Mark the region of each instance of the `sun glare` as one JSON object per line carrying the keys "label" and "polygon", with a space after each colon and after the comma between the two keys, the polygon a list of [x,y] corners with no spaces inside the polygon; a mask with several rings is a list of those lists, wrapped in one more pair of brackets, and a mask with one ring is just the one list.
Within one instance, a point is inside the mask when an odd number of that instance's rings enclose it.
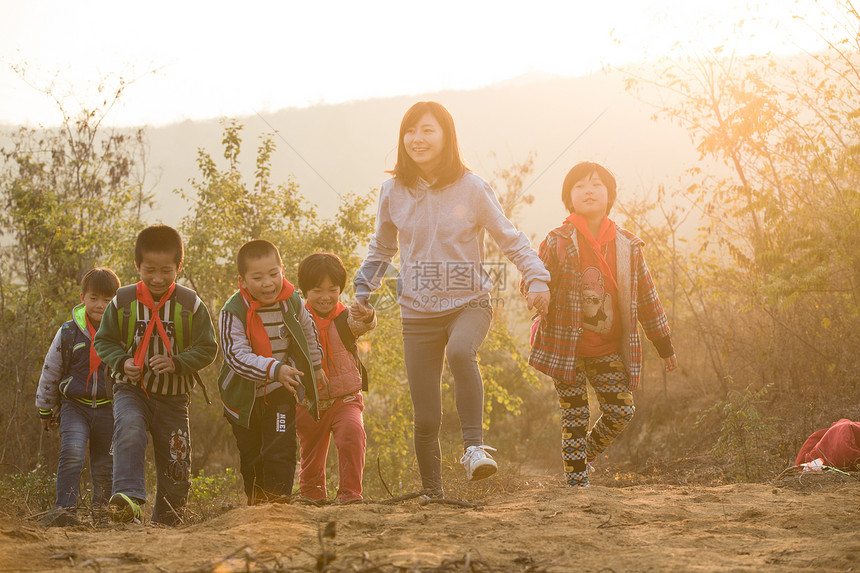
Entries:
{"label": "sun glare", "polygon": [[[39,89],[53,84],[56,96],[74,95],[67,105],[94,105],[105,97],[97,88],[106,79],[107,90],[137,77],[133,88],[107,120],[112,124],[157,124],[227,115],[243,115],[289,107],[453,89],[471,89],[531,73],[577,76],[636,62],[721,47],[741,53],[789,53],[820,48],[815,32],[826,19],[817,3],[790,1],[712,3],[666,0],[659,2],[558,3],[542,1],[528,4],[497,2],[439,2],[432,11],[399,2],[379,2],[369,5],[344,2],[335,9],[328,3],[222,4],[149,3],[146,7],[90,2],[3,3],[0,25],[0,52],[6,64],[26,69],[25,79]],[[58,122],[56,106],[23,82],[7,65],[0,72],[1,121],[9,124]]]}

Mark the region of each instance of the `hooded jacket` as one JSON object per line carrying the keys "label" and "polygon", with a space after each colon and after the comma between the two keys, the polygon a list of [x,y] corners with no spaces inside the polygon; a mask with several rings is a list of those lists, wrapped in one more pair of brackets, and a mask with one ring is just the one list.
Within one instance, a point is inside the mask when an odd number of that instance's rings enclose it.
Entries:
{"label": "hooded jacket", "polygon": [[[43,417],[51,417],[51,411],[59,405],[62,398],[73,399],[93,407],[105,406],[111,403],[107,387],[105,367],[103,362],[93,374],[93,379],[88,381],[89,371],[89,357],[92,341],[86,325],[86,313],[84,303],[73,308],[72,319],[64,324],[57,332],[46,355],[36,395],[36,405]],[[74,334],[68,336],[72,343],[69,363],[65,370],[63,363],[63,349],[62,345],[64,329],[71,329]]]}

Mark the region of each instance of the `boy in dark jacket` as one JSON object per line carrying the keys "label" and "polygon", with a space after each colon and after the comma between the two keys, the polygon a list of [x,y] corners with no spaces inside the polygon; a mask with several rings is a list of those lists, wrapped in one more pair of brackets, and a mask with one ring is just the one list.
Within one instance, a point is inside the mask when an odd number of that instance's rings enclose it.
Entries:
{"label": "boy in dark jacket", "polygon": [[90,448],[90,470],[93,482],[93,510],[106,506],[111,489],[112,470],[111,441],[113,430],[113,412],[106,381],[105,366],[93,350],[92,341],[104,313],[120,284],[116,274],[108,268],[93,268],[85,274],[81,283],[81,304],[74,308],[71,319],[57,331],[46,356],[36,396],[36,403],[44,430],[48,430],[59,422],[61,444],[57,474],[55,507],[72,510],[78,506],[80,477],[84,465],[88,441]]}

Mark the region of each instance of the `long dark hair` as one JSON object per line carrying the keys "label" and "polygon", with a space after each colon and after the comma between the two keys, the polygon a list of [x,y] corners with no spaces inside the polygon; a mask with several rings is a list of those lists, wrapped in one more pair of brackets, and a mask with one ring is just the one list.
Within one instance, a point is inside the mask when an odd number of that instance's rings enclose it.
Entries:
{"label": "long dark hair", "polygon": [[389,172],[407,187],[411,187],[415,185],[421,173],[419,168],[409,155],[405,147],[404,138],[407,130],[416,125],[426,113],[430,112],[442,128],[444,139],[444,146],[441,157],[441,162],[436,173],[436,180],[432,186],[436,188],[440,188],[459,179],[468,168],[462,160],[453,119],[449,111],[441,104],[431,101],[422,101],[415,104],[407,111],[402,120],[400,127],[398,144],[397,161],[394,169]]}

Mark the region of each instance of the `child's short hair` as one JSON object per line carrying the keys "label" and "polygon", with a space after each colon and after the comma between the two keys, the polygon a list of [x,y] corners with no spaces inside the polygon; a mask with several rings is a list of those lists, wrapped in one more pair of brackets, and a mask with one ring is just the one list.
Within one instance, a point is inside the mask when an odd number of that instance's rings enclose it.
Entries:
{"label": "child's short hair", "polygon": [[83,277],[81,281],[81,294],[84,295],[90,292],[103,296],[110,297],[114,297],[117,291],[120,286],[120,282],[116,274],[108,268],[102,267],[95,267],[87,272]]}
{"label": "child's short hair", "polygon": [[147,227],[137,235],[135,247],[135,264],[139,266],[142,261],[144,253],[154,252],[163,253],[169,253],[173,254],[177,267],[181,267],[184,257],[184,248],[182,239],[178,232],[173,228],[166,225],[158,224]]}
{"label": "child's short hair", "polygon": [[249,241],[243,244],[238,251],[236,261],[239,276],[243,277],[247,271],[248,264],[248,260],[261,258],[270,254],[274,254],[279,265],[283,264],[279,251],[273,243],[267,240],[259,239]]}
{"label": "child's short hair", "polygon": [[569,213],[574,213],[573,204],[570,197],[573,186],[577,182],[596,173],[607,189],[607,205],[606,214],[608,215],[616,199],[617,184],[614,175],[605,167],[595,162],[584,161],[577,164],[569,171],[564,180],[562,190],[562,200]]}
{"label": "child's short hair", "polygon": [[315,253],[305,257],[300,263],[298,269],[298,285],[303,294],[320,285],[327,276],[335,286],[340,286],[341,292],[345,289],[346,279],[346,270],[342,261],[337,255],[330,253]]}

